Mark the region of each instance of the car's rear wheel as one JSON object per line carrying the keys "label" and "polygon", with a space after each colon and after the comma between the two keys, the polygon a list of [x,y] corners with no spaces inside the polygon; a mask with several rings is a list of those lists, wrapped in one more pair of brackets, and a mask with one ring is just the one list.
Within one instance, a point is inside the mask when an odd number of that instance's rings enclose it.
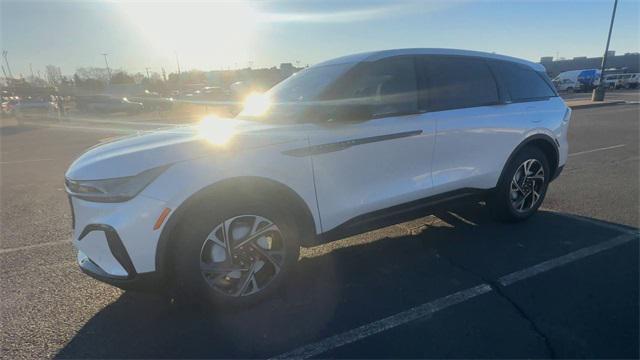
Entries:
{"label": "car's rear wheel", "polygon": [[295,266],[299,255],[299,245],[297,232],[293,216],[276,205],[255,201],[231,205],[221,211],[218,206],[203,204],[190,217],[187,224],[183,224],[178,240],[175,266],[178,295],[188,299],[215,305],[238,306],[248,305],[259,301],[276,291]]}
{"label": "car's rear wheel", "polygon": [[526,219],[535,213],[543,201],[546,193],[550,176],[549,162],[544,153],[536,147],[526,147],[519,152],[506,167],[500,180],[490,199],[489,204],[493,214],[497,219],[505,221],[520,221]]}

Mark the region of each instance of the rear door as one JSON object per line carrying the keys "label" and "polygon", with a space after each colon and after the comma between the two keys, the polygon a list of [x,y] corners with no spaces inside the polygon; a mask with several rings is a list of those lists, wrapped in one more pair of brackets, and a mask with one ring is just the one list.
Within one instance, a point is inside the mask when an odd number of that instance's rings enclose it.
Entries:
{"label": "rear door", "polygon": [[514,131],[512,119],[494,75],[486,61],[481,58],[454,56],[423,56],[421,61],[427,84],[423,97],[428,113],[428,121],[436,122],[436,142],[432,166],[432,175],[435,192],[441,193],[468,188],[489,188],[495,185],[497,171],[501,160],[508,155],[521,134]]}

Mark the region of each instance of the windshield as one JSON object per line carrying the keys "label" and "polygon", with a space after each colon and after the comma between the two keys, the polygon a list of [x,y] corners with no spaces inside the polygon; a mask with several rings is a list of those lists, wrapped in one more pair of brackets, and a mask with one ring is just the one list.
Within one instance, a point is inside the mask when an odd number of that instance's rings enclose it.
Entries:
{"label": "windshield", "polygon": [[311,102],[316,101],[321,94],[344,73],[354,65],[350,63],[342,63],[308,68],[297,73],[276,85],[264,94],[270,103],[269,109],[260,115],[250,114],[244,111],[239,114],[237,118],[270,122],[304,122],[304,119],[296,118]]}

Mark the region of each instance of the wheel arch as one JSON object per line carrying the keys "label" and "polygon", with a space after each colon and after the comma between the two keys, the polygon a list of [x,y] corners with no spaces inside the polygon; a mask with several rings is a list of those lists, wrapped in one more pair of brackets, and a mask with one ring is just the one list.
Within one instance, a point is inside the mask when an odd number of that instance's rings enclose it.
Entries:
{"label": "wheel arch", "polygon": [[512,152],[503,166],[503,168],[498,183],[501,182],[505,174],[505,170],[507,166],[520,151],[526,147],[531,146],[536,147],[542,151],[548,159],[551,172],[549,179],[554,179],[555,175],[558,170],[559,160],[559,155],[558,144],[551,136],[544,134],[535,134],[528,137],[519,144]]}
{"label": "wheel arch", "polygon": [[178,230],[178,226],[191,209],[201,201],[222,200],[231,196],[242,199],[258,198],[262,199],[275,198],[280,203],[286,203],[296,217],[296,223],[300,226],[301,236],[300,243],[304,246],[314,245],[316,237],[316,225],[312,213],[307,204],[299,194],[289,187],[277,181],[262,177],[245,176],[226,179],[208,186],[198,191],[185,200],[181,205],[172,212],[159,237],[155,259],[156,271],[160,273],[161,277],[166,279],[171,265],[172,248],[177,244],[174,240],[174,234]]}

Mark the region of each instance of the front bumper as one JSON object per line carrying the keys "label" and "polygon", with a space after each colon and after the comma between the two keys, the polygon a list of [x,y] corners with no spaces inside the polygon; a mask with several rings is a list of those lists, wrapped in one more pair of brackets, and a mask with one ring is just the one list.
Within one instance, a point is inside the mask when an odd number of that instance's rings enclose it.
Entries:
{"label": "front bumper", "polygon": [[158,241],[162,228],[154,229],[155,222],[165,206],[164,202],[140,195],[124,203],[103,203],[91,202],[72,197],[71,202],[75,225],[73,245],[78,251],[78,263],[82,271],[99,280],[124,289],[150,290],[162,287],[163,283],[156,268],[156,251]]}
{"label": "front bumper", "polygon": [[153,272],[138,274],[132,277],[123,277],[110,275],[107,273],[91,260],[83,253],[79,250],[78,255],[78,264],[82,272],[97,280],[125,290],[130,290],[150,292],[156,292],[161,291],[166,288],[164,283],[157,272]]}

